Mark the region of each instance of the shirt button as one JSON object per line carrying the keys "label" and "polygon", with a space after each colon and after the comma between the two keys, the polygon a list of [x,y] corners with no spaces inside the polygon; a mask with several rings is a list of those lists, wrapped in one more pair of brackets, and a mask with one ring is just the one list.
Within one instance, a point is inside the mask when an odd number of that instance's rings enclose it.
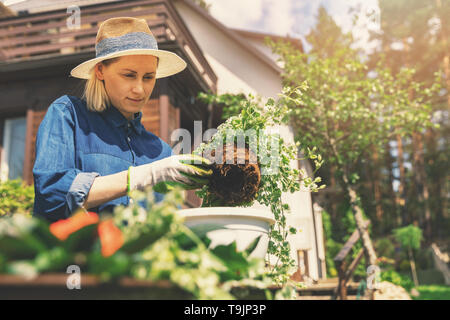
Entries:
{"label": "shirt button", "polygon": [[129,129],[131,126],[131,124],[129,122],[128,125]]}

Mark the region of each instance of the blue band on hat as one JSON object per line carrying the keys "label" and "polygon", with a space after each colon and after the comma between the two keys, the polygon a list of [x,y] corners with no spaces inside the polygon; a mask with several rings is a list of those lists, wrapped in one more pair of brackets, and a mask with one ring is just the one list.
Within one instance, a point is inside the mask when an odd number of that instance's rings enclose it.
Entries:
{"label": "blue band on hat", "polygon": [[116,52],[133,49],[149,49],[158,50],[157,42],[155,38],[151,35],[147,33],[143,32],[132,32],[118,37],[106,38],[96,44],[96,57],[102,57]]}

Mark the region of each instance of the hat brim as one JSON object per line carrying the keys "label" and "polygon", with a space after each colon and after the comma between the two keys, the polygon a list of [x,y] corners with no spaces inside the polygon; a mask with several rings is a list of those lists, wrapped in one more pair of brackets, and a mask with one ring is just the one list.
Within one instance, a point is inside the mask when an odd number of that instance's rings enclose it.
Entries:
{"label": "hat brim", "polygon": [[187,65],[185,61],[177,55],[169,51],[149,49],[131,49],[127,50],[119,51],[112,54],[96,58],[83,62],[70,71],[71,76],[83,79],[89,79],[91,76],[91,72],[95,65],[101,61],[122,56],[137,55],[151,55],[159,58],[158,69],[157,67],[155,79],[162,78],[173,75],[180,72],[185,69]]}

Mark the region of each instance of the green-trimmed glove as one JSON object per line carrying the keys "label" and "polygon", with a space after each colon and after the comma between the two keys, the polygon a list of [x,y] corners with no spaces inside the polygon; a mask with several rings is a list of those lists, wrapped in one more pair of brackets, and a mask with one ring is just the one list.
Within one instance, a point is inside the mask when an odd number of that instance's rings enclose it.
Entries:
{"label": "green-trimmed glove", "polygon": [[180,187],[186,190],[197,189],[208,183],[208,179],[212,172],[210,168],[211,163],[209,160],[196,155],[188,154],[184,155],[176,155],[153,162],[148,164],[130,168],[130,190],[143,190],[148,186],[152,186],[154,191],[162,193],[166,193],[176,187]]}

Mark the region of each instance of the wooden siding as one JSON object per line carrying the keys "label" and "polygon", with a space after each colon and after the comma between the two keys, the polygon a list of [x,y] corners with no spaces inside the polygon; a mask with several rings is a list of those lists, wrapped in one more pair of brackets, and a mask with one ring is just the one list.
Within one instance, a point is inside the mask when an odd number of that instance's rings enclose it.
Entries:
{"label": "wooden siding", "polygon": [[32,170],[34,165],[36,154],[36,138],[40,123],[41,123],[46,113],[46,110],[35,111],[31,109],[28,109],[26,119],[27,124],[26,129],[27,127],[25,146],[25,151],[23,171],[23,180],[29,185],[33,184],[33,177]]}
{"label": "wooden siding", "polygon": [[70,15],[64,10],[59,10],[16,17],[0,19],[0,61],[8,62],[23,61],[43,57],[88,52],[95,53],[95,40],[99,24],[106,19],[121,16],[127,16],[145,19],[153,33],[159,45],[165,44],[176,48],[179,52],[189,63],[189,68],[195,69],[195,73],[205,85],[214,91],[217,78],[202,53],[194,39],[185,26],[170,0],[135,0],[129,1],[106,3],[80,7],[80,26],[73,29],[70,24]]}
{"label": "wooden siding", "polygon": [[142,119],[142,123],[146,130],[151,132],[158,136],[160,135],[160,130],[159,125],[160,119],[159,100],[157,99],[151,99],[145,106],[142,111],[143,114]]}
{"label": "wooden siding", "polygon": [[195,190],[187,190],[189,191],[185,191],[185,203],[188,207],[197,208],[195,207],[200,207],[202,203],[202,200],[195,194]]}

